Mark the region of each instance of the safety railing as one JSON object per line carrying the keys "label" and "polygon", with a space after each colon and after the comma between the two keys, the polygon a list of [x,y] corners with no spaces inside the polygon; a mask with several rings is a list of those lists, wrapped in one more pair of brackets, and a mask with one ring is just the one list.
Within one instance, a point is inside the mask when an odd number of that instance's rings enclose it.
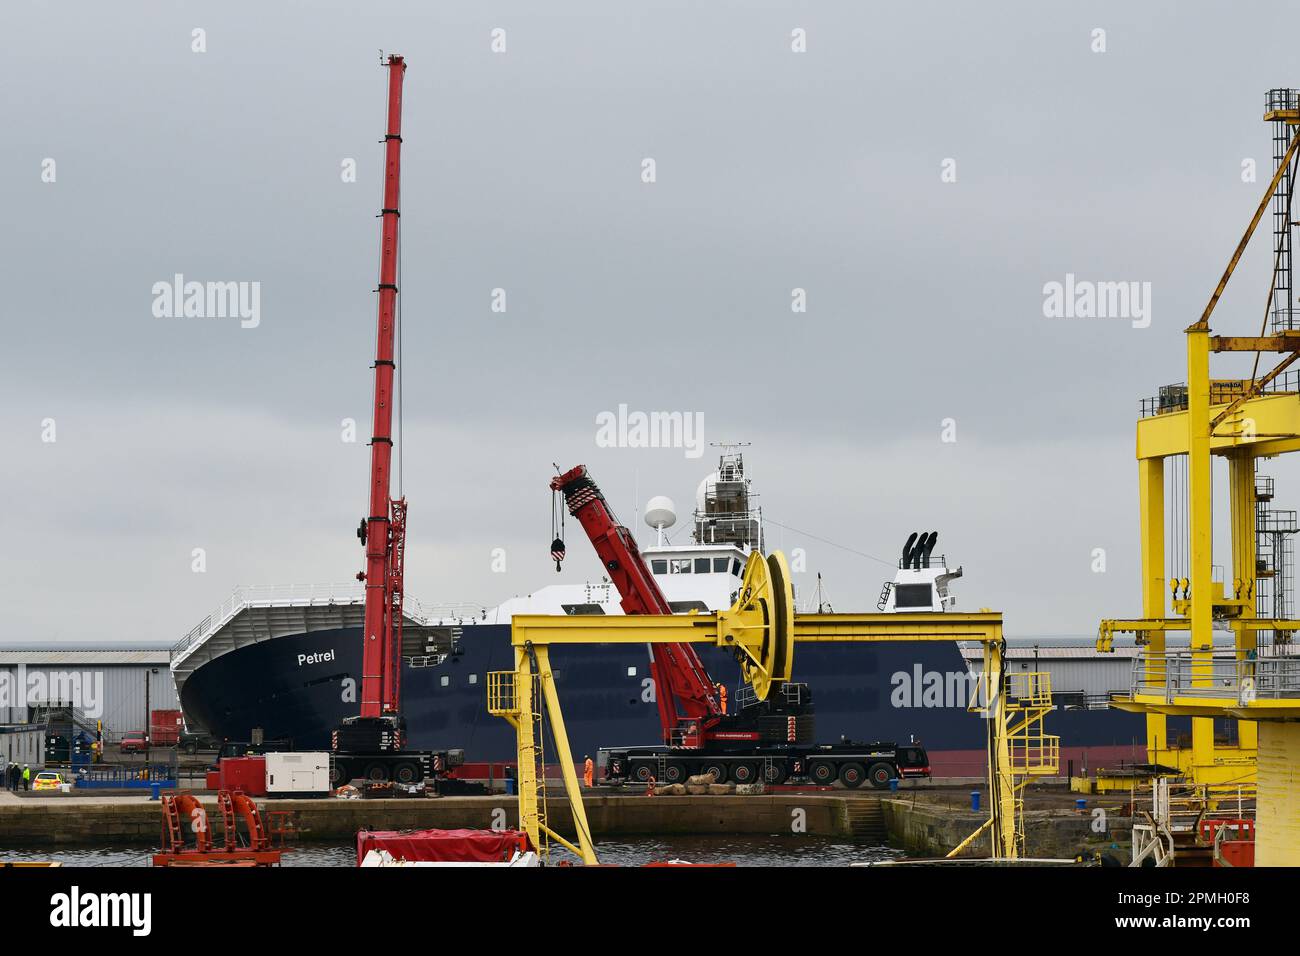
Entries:
{"label": "safety railing", "polygon": [[1017,775],[1054,775],[1059,771],[1060,761],[1060,736],[1042,732],[1040,723],[1036,721],[1029,725],[1021,733],[1013,733],[1008,736],[1008,748],[1012,772]]}
{"label": "safety railing", "polygon": [[[811,693],[808,684],[800,682],[785,682],[780,684],[769,698],[775,696],[789,706],[799,706],[808,703],[811,699]],[[736,694],[736,702],[737,708],[742,710],[760,702],[751,684],[743,683],[738,688]]]}
{"label": "safety railing", "polygon": [[[230,596],[186,634],[170,651],[173,666],[194,647],[227,624],[242,610],[252,607],[298,607],[364,604],[365,586],[353,583],[329,584],[251,585],[236,587]],[[424,605],[413,597],[406,597],[403,603],[404,612],[409,619],[421,625],[440,624],[481,618],[486,613],[482,607],[470,604]]]}
{"label": "safety railing", "polygon": [[1103,693],[1092,693],[1084,691],[1053,691],[1053,703],[1058,710],[1108,710],[1113,696],[1127,696],[1130,690],[1127,687]]}
{"label": "safety railing", "polygon": [[1164,781],[1158,800],[1164,822],[1174,831],[1190,831],[1209,821],[1249,819],[1255,816],[1257,791],[1254,784],[1199,784]]}
{"label": "safety railing", "polygon": [[488,713],[494,716],[513,717],[517,711],[515,689],[516,671],[494,671],[487,674],[488,682]]}
{"label": "safety railing", "polygon": [[1276,88],[1268,91],[1266,95],[1266,113],[1278,110],[1289,110],[1300,109],[1300,91],[1288,88]]}
{"label": "safety railing", "polygon": [[1008,731],[1007,740],[1011,770],[1015,775],[1055,775],[1059,770],[1060,736],[1045,732],[1044,718],[1054,707],[1050,672],[1041,671],[1007,672],[1005,686]]}
{"label": "safety railing", "polygon": [[359,603],[364,601],[365,588],[357,584],[292,584],[264,586],[241,586],[234,589],[230,596],[186,634],[171,650],[173,663],[191,647],[226,624],[240,611],[249,606],[304,606]]}
{"label": "safety railing", "polygon": [[155,783],[165,787],[175,787],[177,780],[177,767],[172,764],[151,764],[139,766],[93,766],[78,769],[72,777],[77,789],[147,789]]}
{"label": "safety railing", "polygon": [[[1181,384],[1160,387],[1158,396],[1140,399],[1140,417],[1144,418],[1186,410],[1188,406],[1187,386]],[[1251,379],[1214,381],[1210,382],[1210,405],[1216,405],[1229,403],[1243,396],[1251,384]],[[1260,388],[1260,394],[1286,394],[1300,392],[1300,372],[1293,371],[1283,373]]]}
{"label": "safety railing", "polygon": [[1006,692],[1008,700],[1011,704],[1024,708],[1040,708],[1047,709],[1053,706],[1050,676],[1049,672],[1042,671],[1028,672],[1008,672]]}
{"label": "safety railing", "polygon": [[1135,696],[1163,696],[1168,703],[1181,696],[1198,696],[1242,701],[1256,698],[1275,699],[1300,697],[1300,655],[1258,655],[1244,659],[1222,654],[1198,654],[1185,650],[1158,654],[1147,652],[1134,659],[1132,675],[1132,691]]}
{"label": "safety railing", "polygon": [[[942,568],[947,567],[946,559],[946,555],[931,555],[927,558],[923,558],[920,563],[920,567],[924,569],[931,568]],[[897,564],[899,569],[903,569],[912,568],[916,562],[908,562],[900,558]]]}
{"label": "safety railing", "polygon": [[[522,714],[517,692],[517,671],[493,671],[487,673],[488,687],[488,714],[513,720],[519,718]],[[540,675],[532,674],[532,715],[535,719],[540,716],[541,706],[541,696]]]}

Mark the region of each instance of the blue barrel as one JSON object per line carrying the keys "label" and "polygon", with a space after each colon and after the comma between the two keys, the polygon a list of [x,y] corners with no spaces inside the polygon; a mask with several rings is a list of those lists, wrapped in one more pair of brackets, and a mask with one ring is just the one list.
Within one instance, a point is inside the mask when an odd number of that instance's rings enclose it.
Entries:
{"label": "blue barrel", "polygon": [[977,812],[980,810],[980,791],[974,790],[970,792],[971,810]]}
{"label": "blue barrel", "polygon": [[1075,803],[1076,809],[1080,812],[1084,812],[1086,809],[1086,799],[1078,798]]}
{"label": "blue barrel", "polygon": [[506,795],[516,795],[517,783],[515,777],[512,775],[506,775],[504,782]]}
{"label": "blue barrel", "polygon": [[889,782],[889,788],[891,792],[897,792],[899,783],[898,778],[892,777]]}
{"label": "blue barrel", "polygon": [[151,795],[149,800],[156,801],[160,800],[161,784],[156,781],[150,784]]}

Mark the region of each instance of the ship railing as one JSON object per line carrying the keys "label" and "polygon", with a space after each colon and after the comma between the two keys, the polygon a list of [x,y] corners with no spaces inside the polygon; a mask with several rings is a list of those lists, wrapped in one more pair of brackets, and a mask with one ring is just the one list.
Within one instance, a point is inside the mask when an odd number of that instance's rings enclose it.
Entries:
{"label": "ship railing", "polygon": [[[186,634],[171,650],[170,657],[173,668],[198,646],[227,624],[243,609],[257,607],[297,607],[365,604],[365,586],[356,583],[327,584],[249,585],[236,587],[230,596]],[[420,625],[478,619],[486,613],[481,606],[468,604],[424,605],[412,596],[404,598],[403,609],[406,617]]]}
{"label": "ship railing", "polygon": [[1167,703],[1182,695],[1246,701],[1255,698],[1278,699],[1300,697],[1300,655],[1258,656],[1243,659],[1233,655],[1196,653],[1187,649],[1163,653],[1144,653],[1133,660],[1132,689],[1134,695],[1164,696]]}
{"label": "ship railing", "polygon": [[[762,538],[762,518],[761,507],[739,511],[713,512],[695,511],[693,515],[696,543],[706,545],[719,543],[726,544],[733,538],[740,539],[742,543],[750,544]],[[726,540],[719,542],[715,539],[720,535]]]}
{"label": "ship railing", "polygon": [[1052,691],[1052,703],[1058,710],[1109,710],[1112,698],[1116,696],[1126,696],[1129,692],[1128,688],[1121,690],[1099,693],[1080,690],[1074,691]]}
{"label": "ship railing", "polygon": [[[927,558],[921,561],[921,568],[943,568],[947,566],[945,555],[931,555]],[[900,558],[898,562],[898,566],[899,570],[910,569],[913,567],[914,562],[908,562]]]}

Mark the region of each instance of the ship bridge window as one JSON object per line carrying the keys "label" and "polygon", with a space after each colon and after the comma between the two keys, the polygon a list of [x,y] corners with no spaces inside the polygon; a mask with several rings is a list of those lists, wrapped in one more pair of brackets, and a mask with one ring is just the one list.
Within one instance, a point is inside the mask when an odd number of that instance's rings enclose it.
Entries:
{"label": "ship bridge window", "polygon": [[691,611],[697,611],[706,613],[710,610],[704,602],[697,600],[690,600],[688,601],[669,601],[670,608],[673,613],[683,613]]}
{"label": "ship bridge window", "polygon": [[920,584],[899,584],[895,586],[895,606],[899,608],[927,608],[933,605],[932,586],[928,583]]}
{"label": "ship bridge window", "polygon": [[741,564],[739,559],[732,559],[731,568],[731,573],[736,576],[741,576]]}
{"label": "ship bridge window", "polygon": [[709,573],[711,563],[708,557],[694,559],[694,573]]}
{"label": "ship bridge window", "polygon": [[725,557],[715,557],[712,561],[712,568],[714,572],[723,573],[727,572],[729,559]]}
{"label": "ship bridge window", "polygon": [[669,573],[680,574],[692,573],[692,561],[689,559],[672,559]]}
{"label": "ship bridge window", "polygon": [[580,604],[562,604],[561,607],[565,614],[572,615],[603,615],[605,612],[602,606],[597,603],[582,603]]}
{"label": "ship bridge window", "polygon": [[651,569],[653,574],[659,575],[668,573],[668,563],[666,559],[655,559],[651,561]]}

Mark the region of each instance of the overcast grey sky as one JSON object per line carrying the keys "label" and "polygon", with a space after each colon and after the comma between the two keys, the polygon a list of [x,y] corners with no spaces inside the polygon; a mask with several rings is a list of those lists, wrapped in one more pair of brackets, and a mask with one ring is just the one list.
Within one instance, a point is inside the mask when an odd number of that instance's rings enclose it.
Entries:
{"label": "overcast grey sky", "polygon": [[[587,463],[627,522],[652,493],[673,496],[683,514],[711,461],[673,449],[597,448],[595,416],[618,407],[703,414],[705,441],[740,440],[769,518],[892,562],[910,530],[938,528],[941,550],[966,567],[959,606],[1002,608],[1011,635],[1092,633],[1099,618],[1139,613],[1133,423],[1139,399],[1183,377],[1181,330],[1199,314],[1271,173],[1264,91],[1299,83],[1294,4],[792,3],[13,3],[0,14],[0,275],[3,281],[1,641],[178,639],[239,583],[348,581],[363,562],[353,531],[365,510],[385,79],[379,49],[407,56],[403,167],[405,487],[411,506],[408,591],[425,601],[494,603],[552,581],[547,482],[552,464]],[[1044,318],[1043,286],[1070,273],[1089,280],[1151,282],[1151,321]],[[179,273],[190,280],[260,282],[261,321],[154,317],[152,286]],[[837,608],[872,608],[889,566],[773,526],[769,545],[807,550],[806,593],[819,569]],[[1214,326],[1243,334],[1259,325],[1270,259],[1266,245],[1248,255]],[[574,527],[563,581],[600,573]],[[1282,504],[1300,502],[1300,477],[1276,467]],[[363,440],[343,443],[339,422],[352,417]],[[1261,181],[1242,183],[1242,160],[1255,159]],[[1093,548],[1107,549],[1107,573],[1092,573]],[[492,548],[506,548],[507,572],[492,572]],[[791,312],[794,288],[807,290],[807,312]],[[492,289],[506,289],[507,312],[492,312]],[[192,572],[192,549],[206,550],[206,572]],[[643,159],[656,161],[656,182],[642,182]],[[806,52],[791,51],[793,30],[806,31]]]}

